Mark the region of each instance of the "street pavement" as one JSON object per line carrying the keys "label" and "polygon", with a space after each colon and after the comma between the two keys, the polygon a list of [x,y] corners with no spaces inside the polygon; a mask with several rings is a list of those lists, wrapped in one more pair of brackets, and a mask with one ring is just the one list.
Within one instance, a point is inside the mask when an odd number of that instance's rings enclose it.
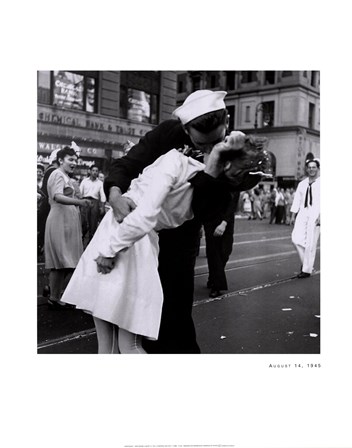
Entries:
{"label": "street pavement", "polygon": [[[300,269],[299,260],[290,238],[293,226],[269,224],[267,220],[248,220],[236,216],[234,247],[226,271],[229,289],[214,299],[208,297],[209,291],[206,286],[208,269],[203,238],[195,272],[195,296],[193,313],[199,345],[203,354],[320,354],[320,248],[318,247],[314,273],[311,277],[297,280],[296,276]],[[41,294],[42,287],[47,281],[43,265],[38,264],[38,354],[97,354],[97,342],[92,317],[79,310],[51,310]]]}

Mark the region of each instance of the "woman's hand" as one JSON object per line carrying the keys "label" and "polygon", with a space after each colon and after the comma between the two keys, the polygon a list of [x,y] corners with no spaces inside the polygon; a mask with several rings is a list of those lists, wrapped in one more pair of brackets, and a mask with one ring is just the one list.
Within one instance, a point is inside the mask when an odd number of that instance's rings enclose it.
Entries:
{"label": "woman's hand", "polygon": [[233,151],[237,151],[243,148],[245,144],[246,135],[239,131],[233,131],[230,135],[226,137],[224,141],[216,144],[210,153],[206,161],[206,166],[204,172],[208,174],[213,177],[217,177],[223,172],[224,168],[224,164],[222,161],[222,154],[226,152]]}
{"label": "woman's hand", "polygon": [[128,214],[136,208],[136,205],[133,200],[122,196],[121,191],[118,187],[111,187],[109,195],[109,204],[111,205],[116,221],[120,223]]}
{"label": "woman's hand", "polygon": [[225,141],[226,141],[228,148],[224,149],[227,150],[239,150],[243,148],[245,144],[246,135],[243,132],[239,131],[234,131],[230,133],[230,134]]}
{"label": "woman's hand", "polygon": [[94,260],[97,264],[97,269],[98,273],[107,274],[111,272],[115,265],[116,261],[116,257],[111,258],[102,256],[103,255],[100,255]]}

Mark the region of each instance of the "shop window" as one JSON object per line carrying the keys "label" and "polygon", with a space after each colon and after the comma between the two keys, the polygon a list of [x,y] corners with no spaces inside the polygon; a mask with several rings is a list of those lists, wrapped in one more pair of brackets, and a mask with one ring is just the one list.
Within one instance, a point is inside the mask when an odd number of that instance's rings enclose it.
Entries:
{"label": "shop window", "polygon": [[122,87],[120,96],[121,106],[120,108],[121,116],[130,120],[139,122],[156,124],[158,120],[158,99],[157,95],[147,93],[140,90],[130,88]]}
{"label": "shop window", "polygon": [[154,124],[158,124],[159,114],[159,102],[160,80],[160,72],[121,72],[120,105],[120,117],[135,121]]}
{"label": "shop window", "polygon": [[89,76],[85,76],[85,72],[53,71],[52,74],[52,104],[56,106],[68,109],[80,110],[88,112],[96,112],[96,99],[97,85],[96,78]]}
{"label": "shop window", "polygon": [[81,72],[59,71],[38,71],[38,103],[52,105],[68,109],[80,110],[93,113],[96,112],[97,102],[97,82],[98,76],[97,72]]}
{"label": "shop window", "polygon": [[231,131],[235,129],[235,106],[233,105],[229,106],[227,106],[227,109],[229,117],[229,130]]}

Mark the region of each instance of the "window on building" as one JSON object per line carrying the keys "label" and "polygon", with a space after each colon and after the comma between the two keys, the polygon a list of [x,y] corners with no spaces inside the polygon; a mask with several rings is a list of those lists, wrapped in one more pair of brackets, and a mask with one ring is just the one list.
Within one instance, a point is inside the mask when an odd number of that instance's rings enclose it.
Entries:
{"label": "window on building", "polygon": [[303,71],[303,77],[307,78],[307,71]]}
{"label": "window on building", "polygon": [[97,108],[97,90],[98,72],[84,72],[62,71],[42,71],[38,73],[38,102],[42,104],[46,104],[69,109],[80,110],[88,112],[96,112]]}
{"label": "window on building", "polygon": [[218,75],[216,73],[212,72],[211,72],[207,74],[207,84],[208,88],[214,88],[218,86]]}
{"label": "window on building", "polygon": [[275,101],[270,101],[268,102],[263,102],[262,105],[263,105],[262,110],[263,115],[262,116],[262,126],[265,127],[270,127],[274,126]]}
{"label": "window on building", "polygon": [[157,124],[159,116],[160,80],[160,72],[144,72],[121,72],[120,103],[120,117],[136,121],[147,123]]}
{"label": "window on building", "polygon": [[233,90],[235,90],[235,71],[227,71],[226,74],[226,89],[230,91]]}
{"label": "window on building", "polygon": [[293,71],[283,71],[282,73],[282,77],[289,77],[293,75]]}
{"label": "window on building", "polygon": [[265,85],[271,84],[269,85],[271,85],[275,83],[275,71],[265,71],[265,81],[264,79]]}
{"label": "window on building", "polygon": [[257,72],[255,71],[243,71],[241,72],[242,76],[241,82],[244,83],[249,83],[257,81]]}
{"label": "window on building", "polygon": [[186,92],[187,78],[187,74],[183,73],[184,74],[179,74],[177,77],[177,87],[178,85],[177,93],[182,93]]}
{"label": "window on building", "polygon": [[195,91],[200,89],[201,85],[201,79],[200,75],[196,75],[192,77],[192,90]]}
{"label": "window on building", "polygon": [[51,75],[50,71],[38,71],[37,77],[38,89],[38,103],[50,105],[51,103]]}
{"label": "window on building", "polygon": [[250,106],[246,106],[245,113],[245,120],[246,122],[250,122]]}
{"label": "window on building", "polygon": [[80,110],[88,112],[96,112],[96,78],[88,75],[83,72],[59,71],[52,71],[52,104],[67,109],[71,109]]}
{"label": "window on building", "polygon": [[312,71],[311,74],[311,86],[316,87],[317,85],[317,73],[316,71]]}
{"label": "window on building", "polygon": [[313,129],[314,128],[315,120],[315,104],[311,103],[309,103],[309,107],[308,122],[308,127]]}
{"label": "window on building", "polygon": [[235,107],[234,105],[231,105],[227,106],[227,107],[229,118],[229,130],[231,131],[235,129]]}

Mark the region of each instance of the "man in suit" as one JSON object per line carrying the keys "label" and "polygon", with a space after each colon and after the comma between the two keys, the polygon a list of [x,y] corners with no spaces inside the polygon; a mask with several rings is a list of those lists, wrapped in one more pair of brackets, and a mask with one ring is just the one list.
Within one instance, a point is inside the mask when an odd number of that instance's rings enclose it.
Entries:
{"label": "man in suit", "polygon": [[226,265],[233,249],[235,216],[235,212],[237,208],[239,199],[239,192],[232,193],[232,199],[225,211],[221,213],[213,220],[204,222],[204,228],[206,244],[206,254],[209,272],[207,285],[210,290],[209,297],[214,298],[220,296],[222,290],[228,290],[228,285],[225,270]]}

